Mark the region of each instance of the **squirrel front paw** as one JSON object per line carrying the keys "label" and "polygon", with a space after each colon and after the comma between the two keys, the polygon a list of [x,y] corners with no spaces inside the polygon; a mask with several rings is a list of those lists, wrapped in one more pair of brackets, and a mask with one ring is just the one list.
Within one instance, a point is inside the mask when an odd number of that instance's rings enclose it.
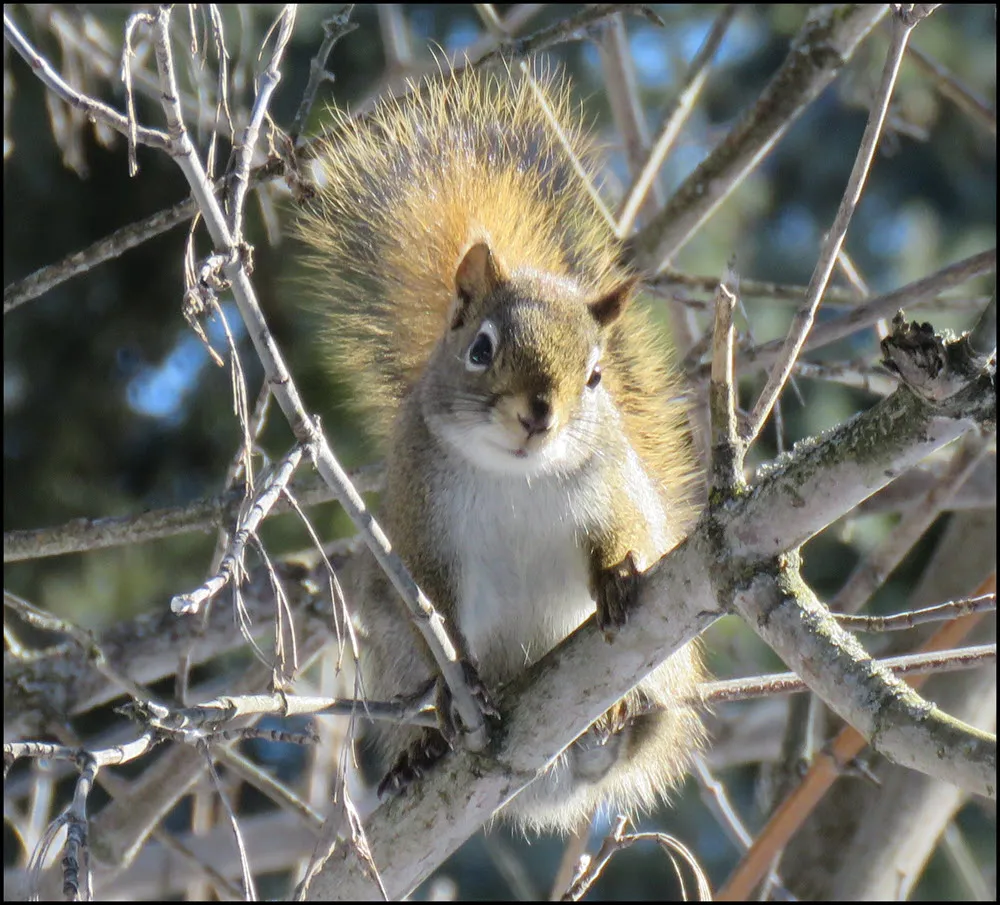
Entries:
{"label": "squirrel front paw", "polygon": [[634,552],[629,551],[621,562],[609,568],[599,570],[596,576],[595,587],[597,624],[607,640],[611,640],[620,628],[626,624],[629,612],[635,604],[638,594],[638,581],[639,571],[636,565]]}

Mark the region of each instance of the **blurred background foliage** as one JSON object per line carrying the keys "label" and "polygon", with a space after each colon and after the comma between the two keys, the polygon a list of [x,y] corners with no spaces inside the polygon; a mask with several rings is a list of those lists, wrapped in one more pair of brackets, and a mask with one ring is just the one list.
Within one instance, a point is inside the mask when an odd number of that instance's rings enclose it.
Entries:
{"label": "blurred background foliage", "polygon": [[[6,315],[4,327],[4,529],[37,528],[76,518],[123,515],[216,494],[240,439],[229,378],[209,357],[180,314],[186,224],[91,270]],[[874,294],[900,286],[995,243],[996,175],[995,138],[956,108],[915,65],[904,64],[895,96],[891,124],[845,246]],[[6,285],[186,196],[186,182],[166,155],[139,148],[139,175],[127,178],[125,141],[83,127],[56,141],[65,111],[49,99],[23,62],[5,47],[4,281]],[[850,172],[888,43],[884,22],[848,66],[673,262],[677,270],[717,276],[733,254],[744,279],[806,283]],[[212,535],[189,535],[140,545],[5,565],[5,586],[39,605],[94,629],[166,605],[171,595],[202,582],[216,541]],[[271,192],[263,203],[248,205],[247,239],[254,245],[254,281],[270,324],[312,411],[320,414],[334,449],[348,467],[370,460],[377,452],[348,406],[350,391],[325,369],[313,322],[295,302],[295,247],[286,235],[292,204]],[[778,68],[806,14],[806,6],[772,5],[741,8],[725,38],[700,103],[661,175],[662,188],[672,191],[718,141]],[[664,30],[639,17],[627,18],[629,42],[649,129],[654,134],[719,6],[655,6],[668,25]],[[939,61],[991,104],[995,103],[995,14],[992,5],[946,6],[917,28],[912,43]],[[464,897],[504,898],[512,893],[504,853],[516,852],[527,888],[545,894],[561,847],[553,838],[527,844],[503,830],[472,841],[438,877]],[[358,106],[378,87],[386,62],[375,7],[359,6],[352,17],[360,27],[337,45],[328,66],[337,80],[323,87],[306,134],[319,126],[324,103]],[[613,130],[597,48],[589,41],[560,45],[549,57],[565,67],[608,153],[607,195],[617,200],[628,181],[623,153]],[[834,593],[852,567],[891,528],[893,518],[879,515],[828,530],[806,550],[806,574],[821,597]],[[784,394],[782,445],[830,427],[875,401],[872,394],[800,379],[801,399]],[[485,32],[472,6],[412,4],[402,10],[415,59],[429,61],[434,47],[460,53]],[[734,863],[735,852],[702,806],[690,781],[673,811],[649,818],[684,839],[718,883]],[[329,7],[302,5],[271,115],[284,128],[294,117]],[[668,860],[656,852],[634,849],[615,859],[595,895],[668,899],[677,889]],[[721,675],[751,674],[780,665],[748,631],[725,619],[710,636],[712,664]],[[221,7],[239,66],[250,64],[276,7]],[[784,334],[794,306],[746,297],[747,328],[758,343]],[[878,594],[876,609],[901,607],[939,524]],[[14,7],[14,16],[57,69],[66,66],[65,48],[44,25],[48,13]],[[269,520],[262,535],[272,557],[307,546],[306,536],[293,516]],[[128,8],[50,7],[71,20],[90,19],[119,43]],[[877,360],[877,336],[870,330],[823,352],[827,358]],[[754,815],[754,766],[728,770],[726,781],[744,815]],[[962,895],[947,867],[934,863],[916,894],[924,899]],[[110,46],[111,78],[92,77],[91,92],[124,110],[116,46]],[[960,819],[995,864],[995,827],[967,808]],[[292,436],[278,414],[272,414],[260,445],[271,458],[284,454]],[[335,504],[314,509],[314,523],[327,538],[349,528]],[[977,314],[973,309],[928,315],[936,327],[966,328]],[[252,399],[261,385],[261,371],[243,334],[248,389]],[[566,17],[567,6],[541,6],[525,32]],[[140,121],[161,126],[161,114],[147,97],[139,100]],[[773,429],[766,432],[756,461],[772,457],[778,447]],[[740,386],[744,405],[763,384],[752,374]],[[987,294],[992,286],[982,280],[961,289],[969,299]],[[247,85],[233,106],[245,107]]]}

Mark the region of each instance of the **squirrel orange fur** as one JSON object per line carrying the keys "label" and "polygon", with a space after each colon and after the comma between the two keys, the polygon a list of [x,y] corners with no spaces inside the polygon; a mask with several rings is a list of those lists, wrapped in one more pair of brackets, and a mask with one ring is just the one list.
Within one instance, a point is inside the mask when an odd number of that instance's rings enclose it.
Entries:
{"label": "squirrel orange fur", "polygon": [[[619,265],[620,243],[593,201],[594,155],[569,101],[568,86],[556,79],[519,81],[467,71],[426,82],[403,99],[384,102],[362,120],[337,114],[318,157],[321,173],[316,200],[298,222],[297,233],[308,246],[309,294],[322,305],[330,357],[349,376],[386,446],[387,470],[379,517],[395,550],[453,628],[488,689],[497,691],[594,612],[609,633],[626,618],[636,569],[647,567],[680,540],[693,520],[692,489],[697,479],[677,378],[645,312],[631,301],[635,280]],[[527,826],[566,828],[603,803],[621,810],[650,806],[683,776],[704,735],[693,697],[702,672],[696,648],[688,644],[607,713],[501,812]],[[388,581],[367,552],[358,561],[352,599],[363,635],[362,668],[365,692],[375,700],[415,694],[435,676],[434,663]],[[420,775],[420,757],[446,748],[434,732],[394,726],[378,729],[380,747],[388,755],[401,753],[391,785]]]}

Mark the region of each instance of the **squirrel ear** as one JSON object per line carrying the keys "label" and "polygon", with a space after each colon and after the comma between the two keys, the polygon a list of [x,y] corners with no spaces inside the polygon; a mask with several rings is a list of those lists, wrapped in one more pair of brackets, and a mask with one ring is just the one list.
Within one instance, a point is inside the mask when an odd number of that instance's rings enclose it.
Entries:
{"label": "squirrel ear", "polygon": [[478,242],[469,249],[458,266],[455,278],[457,295],[462,302],[467,304],[471,300],[481,298],[498,288],[504,280],[501,270],[487,242]]}
{"label": "squirrel ear", "polygon": [[638,276],[631,276],[621,281],[611,290],[595,301],[588,304],[594,318],[601,327],[606,327],[615,321],[623,312],[630,300],[638,280]]}

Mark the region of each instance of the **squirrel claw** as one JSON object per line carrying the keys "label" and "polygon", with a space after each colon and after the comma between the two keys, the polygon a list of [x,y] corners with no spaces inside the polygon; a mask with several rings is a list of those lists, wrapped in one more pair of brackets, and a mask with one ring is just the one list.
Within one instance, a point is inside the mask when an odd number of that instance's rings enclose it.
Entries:
{"label": "squirrel claw", "polygon": [[[466,728],[454,704],[451,692],[442,678],[437,684],[435,706],[438,728],[449,746],[453,746],[459,736]],[[498,720],[500,715],[485,685],[480,678],[475,666],[470,660],[463,658],[460,661],[466,682],[474,699],[477,703],[487,722]]]}
{"label": "squirrel claw", "polygon": [[395,797],[403,793],[414,782],[422,778],[426,772],[445,756],[452,746],[439,730],[428,729],[412,744],[400,754],[393,765],[381,780],[377,789],[377,795],[380,800],[386,796]]}
{"label": "squirrel claw", "polygon": [[[438,719],[438,728],[447,740],[449,745],[454,743],[460,732],[464,732],[466,728],[452,698],[450,690],[443,679],[438,682],[435,706]],[[467,686],[487,721],[499,719],[500,713],[493,701],[472,661],[463,657],[460,661]]]}
{"label": "squirrel claw", "polygon": [[629,551],[619,564],[602,570],[598,573],[596,582],[597,624],[609,642],[619,629],[627,623],[628,614],[634,605],[638,595],[638,572],[633,551]]}
{"label": "squirrel claw", "polygon": [[465,678],[474,698],[479,705],[486,719],[499,719],[500,714],[487,688],[479,676],[477,669],[470,660],[464,658],[460,661],[463,668]]}

